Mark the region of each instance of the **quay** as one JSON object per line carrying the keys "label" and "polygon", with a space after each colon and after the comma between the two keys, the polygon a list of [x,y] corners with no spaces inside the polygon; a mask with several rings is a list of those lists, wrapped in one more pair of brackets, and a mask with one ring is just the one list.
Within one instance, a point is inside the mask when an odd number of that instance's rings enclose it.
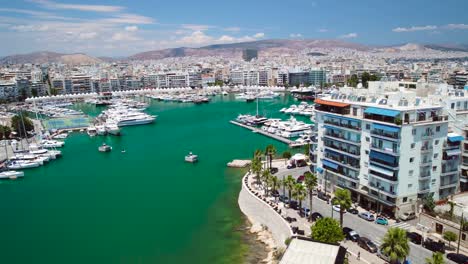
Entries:
{"label": "quay", "polygon": [[281,142],[289,145],[290,148],[295,148],[307,145],[307,143],[299,143],[283,137],[267,132],[255,127],[249,126],[233,120],[231,120],[230,123],[247,129],[251,130],[252,132],[261,134],[268,137],[272,138]]}
{"label": "quay", "polygon": [[244,168],[250,165],[251,163],[251,161],[249,160],[238,160],[236,159],[231,162],[227,163],[227,166],[233,168]]}

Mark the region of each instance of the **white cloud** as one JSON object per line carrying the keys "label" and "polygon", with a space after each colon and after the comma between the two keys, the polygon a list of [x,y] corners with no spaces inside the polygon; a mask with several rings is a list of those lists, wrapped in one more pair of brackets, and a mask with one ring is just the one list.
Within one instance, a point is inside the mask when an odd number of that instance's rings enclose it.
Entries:
{"label": "white cloud", "polygon": [[134,32],[138,31],[138,27],[136,26],[127,26],[126,25],[125,30],[130,32]]}
{"label": "white cloud", "polygon": [[437,26],[429,25],[425,25],[427,26],[420,26],[402,27],[398,27],[391,30],[394,32],[406,32],[423,31],[433,30],[437,29]]}
{"label": "white cloud", "polygon": [[51,9],[77,10],[82,11],[103,12],[119,12],[125,9],[125,8],[121,6],[101,5],[94,5],[72,4],[67,4],[55,2],[47,0],[30,0],[30,2],[36,3],[41,5],[46,8]]}
{"label": "white cloud", "polygon": [[99,35],[95,32],[83,32],[78,35],[78,38],[82,40],[90,40],[95,38]]}
{"label": "white cloud", "polygon": [[242,29],[239,27],[228,27],[223,29],[224,31],[233,32],[238,32]]}
{"label": "white cloud", "polygon": [[223,43],[227,43],[231,42],[231,43],[235,41],[235,38],[231,36],[225,35],[221,36],[218,40],[218,41]]}
{"label": "white cloud", "polygon": [[449,29],[468,29],[468,24],[450,24],[446,25],[446,28]]}
{"label": "white cloud", "polygon": [[257,38],[264,38],[265,36],[266,35],[262,32],[258,33],[257,33],[252,37]]}
{"label": "white cloud", "polygon": [[22,32],[32,32],[45,31],[49,30],[49,26],[45,25],[14,25],[16,26],[11,26],[10,29],[15,31]]}
{"label": "white cloud", "polygon": [[356,33],[347,33],[349,34],[341,35],[340,38],[346,39],[357,38],[358,36],[358,34]]}
{"label": "white cloud", "polygon": [[213,41],[213,37],[207,35],[203,32],[201,31],[195,31],[189,35],[184,37],[177,41],[179,43],[193,45],[205,44]]}
{"label": "white cloud", "polygon": [[292,33],[288,36],[291,38],[302,38],[302,34],[298,33]]}
{"label": "white cloud", "polygon": [[155,22],[153,18],[148,17],[139,15],[131,14],[120,14],[110,18],[102,19],[103,22],[113,23],[120,24],[152,24]]}
{"label": "white cloud", "polygon": [[136,41],[141,39],[132,34],[127,32],[118,32],[114,34],[113,35],[111,39],[113,41]]}
{"label": "white cloud", "polygon": [[328,31],[328,29],[323,28],[316,30],[321,33],[329,32]]}
{"label": "white cloud", "polygon": [[191,24],[182,24],[182,28],[185,29],[187,29],[195,31],[205,31],[211,28],[213,28],[213,26],[207,25]]}

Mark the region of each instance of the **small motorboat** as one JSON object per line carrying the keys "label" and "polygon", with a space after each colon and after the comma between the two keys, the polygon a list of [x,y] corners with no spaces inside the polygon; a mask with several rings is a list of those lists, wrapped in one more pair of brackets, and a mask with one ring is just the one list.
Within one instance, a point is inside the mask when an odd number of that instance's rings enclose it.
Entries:
{"label": "small motorboat", "polygon": [[191,151],[189,154],[190,155],[185,156],[185,161],[188,162],[193,163],[198,161],[198,155],[194,155]]}
{"label": "small motorboat", "polygon": [[4,172],[0,172],[0,179],[14,179],[25,176],[24,175],[24,172],[18,171],[2,171]]}
{"label": "small motorboat", "polygon": [[101,152],[110,152],[112,149],[112,147],[104,143],[97,149]]}

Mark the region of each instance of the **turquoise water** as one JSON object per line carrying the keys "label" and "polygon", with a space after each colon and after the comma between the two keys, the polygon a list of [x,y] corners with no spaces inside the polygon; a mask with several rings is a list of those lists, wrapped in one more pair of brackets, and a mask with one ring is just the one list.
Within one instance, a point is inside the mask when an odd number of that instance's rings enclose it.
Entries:
{"label": "turquoise water", "polygon": [[[66,141],[62,158],[38,169],[26,170],[24,179],[0,182],[0,225],[2,229],[0,237],[0,263],[243,263],[250,247],[243,240],[244,233],[240,229],[244,223],[237,201],[242,171],[226,168],[226,163],[235,158],[249,158],[256,148],[264,148],[269,144],[275,144],[281,154],[288,146],[228,123],[240,113],[255,113],[256,105],[233,100],[232,96],[216,96],[211,103],[200,105],[160,102],[153,102],[147,112],[158,116],[156,123],[144,126],[124,127],[122,137],[89,137],[83,133],[74,133]],[[293,102],[290,97],[260,102],[260,111],[270,117],[285,117],[277,111]],[[184,157],[190,150],[199,155],[199,164],[184,163]],[[114,147],[111,153],[101,153],[96,150],[104,141]],[[101,109],[88,106],[82,107],[86,112],[97,114]]]}

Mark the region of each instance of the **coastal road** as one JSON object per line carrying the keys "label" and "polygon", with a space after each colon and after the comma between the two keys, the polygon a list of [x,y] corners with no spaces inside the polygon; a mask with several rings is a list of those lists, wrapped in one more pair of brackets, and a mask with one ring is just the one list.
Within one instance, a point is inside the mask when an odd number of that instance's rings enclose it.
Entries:
{"label": "coastal road", "polygon": [[[379,247],[382,242],[382,240],[388,228],[393,226],[408,230],[410,229],[411,225],[405,222],[397,223],[387,226],[378,225],[372,222],[365,221],[357,216],[349,213],[346,213],[343,218],[343,225],[352,228],[362,236],[368,237],[370,239]],[[432,252],[419,245],[416,245],[410,242],[410,253],[409,258],[413,264],[424,264],[426,258],[430,258],[432,256]],[[326,217],[332,217],[332,205],[314,196],[313,203],[313,211],[321,214]],[[275,176],[281,179],[285,175],[291,175],[296,178],[303,174],[309,168],[296,168],[289,170],[280,170]],[[333,217],[339,221],[339,213],[333,211]],[[308,208],[308,197],[304,200],[306,205]],[[446,263],[454,263],[449,260],[446,260]],[[283,193],[281,189],[279,193]]]}

